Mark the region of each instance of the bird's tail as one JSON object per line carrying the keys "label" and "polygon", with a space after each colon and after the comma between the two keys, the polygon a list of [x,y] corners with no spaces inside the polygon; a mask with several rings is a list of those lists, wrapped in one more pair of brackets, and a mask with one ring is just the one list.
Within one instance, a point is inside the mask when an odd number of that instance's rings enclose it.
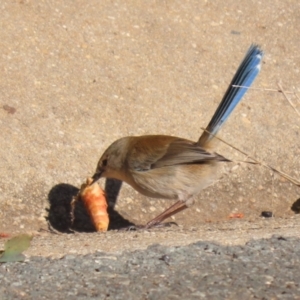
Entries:
{"label": "bird's tail", "polygon": [[216,111],[206,129],[199,138],[198,143],[201,147],[207,147],[212,139],[217,133],[223,125],[236,106],[241,100],[244,95],[255,79],[259,72],[261,68],[261,61],[263,56],[263,52],[258,45],[252,44],[249,49],[240,65],[229,86],[224,96]]}

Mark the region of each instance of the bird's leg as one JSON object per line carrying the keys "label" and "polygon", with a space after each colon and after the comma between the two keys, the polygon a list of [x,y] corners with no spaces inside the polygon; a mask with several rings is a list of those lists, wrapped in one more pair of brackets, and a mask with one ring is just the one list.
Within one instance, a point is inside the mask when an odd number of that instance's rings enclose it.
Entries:
{"label": "bird's leg", "polygon": [[187,208],[188,206],[182,201],[180,200],[178,201],[163,212],[159,215],[147,223],[144,228],[146,229],[157,226],[158,225],[166,219]]}

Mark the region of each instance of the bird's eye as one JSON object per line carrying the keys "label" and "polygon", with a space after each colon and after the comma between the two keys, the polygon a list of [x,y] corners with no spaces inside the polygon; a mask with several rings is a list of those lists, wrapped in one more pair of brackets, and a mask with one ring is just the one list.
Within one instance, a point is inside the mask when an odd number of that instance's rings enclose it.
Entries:
{"label": "bird's eye", "polygon": [[105,159],[102,161],[102,165],[104,168],[107,164],[107,161],[109,160]]}

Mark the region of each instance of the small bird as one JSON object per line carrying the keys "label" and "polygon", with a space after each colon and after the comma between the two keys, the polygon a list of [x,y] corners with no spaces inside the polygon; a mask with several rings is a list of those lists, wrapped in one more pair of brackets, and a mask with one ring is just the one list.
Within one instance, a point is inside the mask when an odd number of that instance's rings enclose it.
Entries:
{"label": "small bird", "polygon": [[197,142],[173,136],[160,135],[129,136],[118,139],[107,148],[101,157],[97,165],[92,184],[102,177],[118,179],[127,183],[143,195],[154,198],[173,199],[178,201],[146,224],[143,228],[148,228],[159,225],[166,219],[190,206],[194,203],[194,198],[200,191],[213,183],[217,176],[217,169],[221,163],[229,160],[213,151],[216,143],[214,138],[227,119],[253,82],[260,71],[263,52],[258,45],[252,44],[248,50],[214,115]]}

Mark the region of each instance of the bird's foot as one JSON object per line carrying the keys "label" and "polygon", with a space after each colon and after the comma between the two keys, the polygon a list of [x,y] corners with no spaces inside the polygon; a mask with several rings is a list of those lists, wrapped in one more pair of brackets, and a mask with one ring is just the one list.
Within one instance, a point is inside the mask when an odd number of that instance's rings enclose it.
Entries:
{"label": "bird's foot", "polygon": [[141,225],[132,225],[119,229],[119,231],[131,231],[146,230],[154,228],[158,228],[171,227],[173,225],[179,226],[178,225],[176,222],[166,222],[164,223],[151,224]]}
{"label": "bird's foot", "polygon": [[117,230],[120,231],[135,231],[143,229],[144,226],[142,225],[128,225],[130,226],[123,227]]}
{"label": "bird's foot", "polygon": [[164,223],[155,223],[153,224],[149,223],[144,226],[144,229],[158,228],[171,227],[173,225],[179,226],[178,225],[176,222],[166,222]]}

